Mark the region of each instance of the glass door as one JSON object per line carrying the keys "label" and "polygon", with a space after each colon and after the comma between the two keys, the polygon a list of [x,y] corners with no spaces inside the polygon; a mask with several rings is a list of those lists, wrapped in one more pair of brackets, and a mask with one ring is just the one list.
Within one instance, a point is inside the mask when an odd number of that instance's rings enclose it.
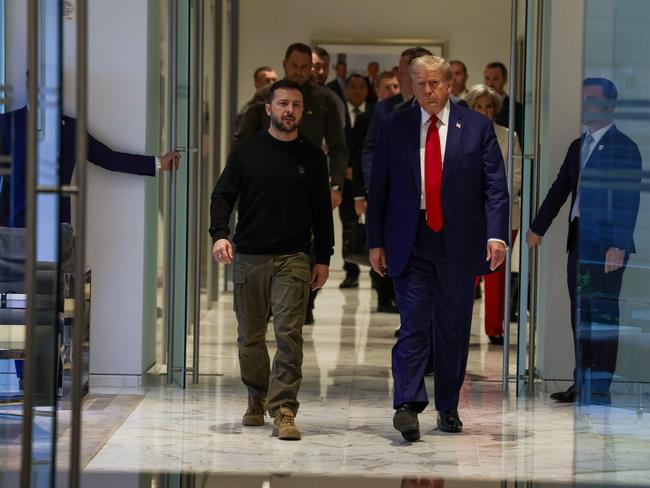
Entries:
{"label": "glass door", "polygon": [[0,465],[21,471],[22,486],[53,486],[56,450],[57,404],[62,393],[64,372],[63,349],[63,290],[60,278],[61,262],[71,257],[68,245],[72,237],[62,200],[60,147],[61,133],[61,2],[29,0],[20,8],[0,2],[2,26],[7,22],[26,24],[25,37],[18,46],[4,45],[5,37],[1,41],[3,79],[21,80],[27,90],[3,84],[3,112],[0,116],[1,175],[0,196],[0,360],[2,364],[0,386],[0,440],[6,449]]}

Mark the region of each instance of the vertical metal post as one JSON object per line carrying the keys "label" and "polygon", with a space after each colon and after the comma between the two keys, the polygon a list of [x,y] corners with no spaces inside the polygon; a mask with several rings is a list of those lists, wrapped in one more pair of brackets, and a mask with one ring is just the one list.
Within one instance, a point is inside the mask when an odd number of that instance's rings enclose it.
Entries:
{"label": "vertical metal post", "polygon": [[[512,0],[511,5],[510,68],[509,91],[509,121],[508,144],[507,179],[508,191],[512,199],[513,175],[514,140],[515,134],[515,91],[517,76],[517,40],[518,0]],[[504,335],[503,352],[502,391],[507,392],[509,388],[508,382],[509,378],[510,330],[510,316],[509,311],[510,307],[511,269],[511,251],[513,243],[512,242],[510,248],[506,253],[505,268],[506,280],[505,278],[504,321],[503,325]],[[512,216],[510,211],[508,230],[508,240],[511,236],[512,222]]]}
{"label": "vertical metal post", "polygon": [[27,235],[25,260],[26,264],[26,273],[25,277],[27,297],[26,312],[24,379],[23,420],[21,475],[21,488],[30,488],[31,484],[33,423],[33,417],[36,356],[35,351],[36,300],[36,203],[37,129],[39,69],[38,60],[38,49],[40,21],[38,0],[28,0],[27,9],[27,58],[29,74],[28,93],[27,137],[26,160],[26,227]]}
{"label": "vertical metal post", "polygon": [[194,282],[193,325],[193,355],[192,384],[198,384],[199,380],[200,319],[201,287],[201,245],[205,240],[202,235],[201,230],[203,201],[203,183],[201,178],[202,172],[203,146],[203,80],[204,72],[203,68],[204,42],[204,5],[202,1],[198,1],[196,7],[198,11],[197,43],[197,55],[198,63],[197,70],[198,81],[196,85],[197,91],[194,96],[198,100],[196,118],[195,140],[194,146],[198,148],[195,172],[196,184],[195,211],[192,217],[195,221],[196,234],[194,238],[195,249],[194,256]]}
{"label": "vertical metal post", "polygon": [[[164,310],[167,341],[167,383],[172,384],[174,380],[174,330],[175,266],[175,234],[176,224],[175,211],[176,189],[176,178],[175,171],[171,171],[168,178],[168,197],[166,213],[168,218],[166,229],[166,252],[165,266],[167,289],[166,288]],[[169,150],[173,150],[176,146],[177,99],[176,95],[177,85],[177,63],[178,35],[177,31],[178,17],[178,0],[170,0],[169,31],[170,41],[168,67],[168,75],[170,95],[170,119],[168,139],[169,143]]]}
{"label": "vertical metal post", "polygon": [[[537,0],[536,7],[536,24],[535,59],[534,112],[533,116],[534,126],[533,136],[534,146],[534,170],[533,187],[534,195],[532,206],[536,213],[539,205],[540,157],[541,143],[540,139],[541,123],[541,98],[543,42],[544,10],[544,0]],[[531,306],[528,347],[528,378],[527,391],[532,394],[535,390],[536,362],[535,358],[536,348],[537,302],[537,289],[536,285],[538,272],[537,248],[533,252],[533,261],[532,272],[530,276]]]}
{"label": "vertical metal post", "polygon": [[77,0],[76,21],[76,98],[77,121],[75,138],[76,142],[76,184],[77,188],[75,210],[75,241],[74,316],[72,355],[72,404],[70,469],[69,488],[78,488],[80,483],[81,434],[83,363],[83,347],[86,315],[85,310],[86,299],[85,278],[85,238],[86,220],[87,138],[87,80],[88,58],[87,54],[88,36],[87,0]]}

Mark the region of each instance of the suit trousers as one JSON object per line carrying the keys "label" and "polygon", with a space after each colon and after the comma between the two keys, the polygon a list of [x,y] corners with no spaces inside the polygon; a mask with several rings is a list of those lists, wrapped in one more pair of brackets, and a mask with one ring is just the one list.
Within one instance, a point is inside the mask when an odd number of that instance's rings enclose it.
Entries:
{"label": "suit trousers", "polygon": [[[353,185],[352,180],[346,179],[342,191],[342,202],[339,208],[339,215],[343,226],[349,223],[355,223],[359,221],[355,208]],[[360,274],[360,269],[358,265],[354,263],[344,261],[344,269],[346,272],[346,277],[354,278],[358,278]]]}
{"label": "suit trousers", "polygon": [[426,368],[432,354],[434,362],[434,396],[436,410],[444,412],[457,408],[461,389],[464,379],[468,354],[474,297],[475,275],[461,271],[447,260],[444,239],[444,230],[435,234],[427,225],[422,212],[414,249],[404,272],[393,280],[400,311],[401,327],[399,337],[392,351],[392,364],[394,383],[394,409],[407,402],[417,412],[423,411],[429,403],[424,378]]}
{"label": "suit trousers", "polygon": [[584,400],[588,401],[588,393],[608,393],[616,367],[617,358],[620,314],[619,307],[619,299],[625,265],[614,272],[604,273],[605,255],[600,263],[579,262],[577,249],[571,249],[568,254],[567,267],[567,281],[571,304],[571,320],[576,358],[576,367],[574,371],[574,381]]}
{"label": "suit trousers", "polygon": [[[296,413],[299,406],[297,398],[302,378],[303,344],[302,332],[309,293],[309,284],[311,277],[310,256],[304,253],[285,255],[245,255],[237,253],[234,260],[234,309],[238,323],[238,347],[241,377],[251,398],[267,399],[268,412],[273,417],[283,405]],[[273,313],[273,323],[277,347],[272,369],[266,344],[267,321],[269,310]]]}

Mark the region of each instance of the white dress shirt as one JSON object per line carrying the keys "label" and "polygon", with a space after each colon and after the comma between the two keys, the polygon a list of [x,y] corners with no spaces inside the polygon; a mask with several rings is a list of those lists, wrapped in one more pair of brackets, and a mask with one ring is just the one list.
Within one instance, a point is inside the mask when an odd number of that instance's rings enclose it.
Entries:
{"label": "white dress shirt", "polygon": [[352,127],[354,127],[356,122],[356,117],[361,113],[365,112],[366,110],[366,102],[364,102],[356,108],[360,111],[356,115],[354,111],[355,107],[355,106],[349,102],[346,102],[347,109],[351,126]]}
{"label": "white dress shirt", "polygon": [[[587,134],[591,135],[592,139],[593,139],[588,147],[582,148],[582,152],[586,150],[586,156],[581,160],[583,161],[582,166],[580,169],[580,175],[584,166],[590,158],[594,150],[599,144],[605,133],[615,124],[611,123],[597,130],[592,133],[587,130]],[[575,218],[580,216],[580,184],[579,184],[576,198],[570,214],[570,221],[573,221]],[[579,155],[582,158],[582,154]]]}
{"label": "white dress shirt", "polygon": [[[421,210],[426,210],[425,180],[425,155],[426,139],[431,117],[424,109],[421,109],[420,142],[420,159],[421,181],[421,199],[420,206]],[[437,124],[440,141],[441,156],[444,172],[444,163],[450,111],[450,103],[448,100],[444,108],[435,115],[438,119],[436,123]],[[499,242],[506,246],[505,241],[495,238],[489,238],[488,242],[492,241]]]}

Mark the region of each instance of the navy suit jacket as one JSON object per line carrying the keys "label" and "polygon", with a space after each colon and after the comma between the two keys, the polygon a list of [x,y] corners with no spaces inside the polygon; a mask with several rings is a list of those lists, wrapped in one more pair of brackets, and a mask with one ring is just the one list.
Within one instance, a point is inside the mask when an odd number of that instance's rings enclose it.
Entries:
{"label": "navy suit jacket", "polygon": [[[636,253],[633,235],[639,209],[640,195],[638,186],[641,181],[642,162],[638,147],[632,140],[613,125],[603,136],[592,152],[583,169],[580,202],[579,246],[581,259],[603,261],[607,249],[614,247],[625,250],[629,253]],[[581,148],[584,136],[571,142],[559,172],[530,227],[537,234],[544,235],[570,195],[572,210],[576,198],[580,176]],[[623,188],[616,188],[612,183],[623,183]],[[567,249],[570,250],[571,243],[567,241]]]}
{"label": "navy suit jacket", "polygon": [[393,112],[398,105],[404,102],[404,97],[400,94],[396,94],[376,104],[374,108],[366,134],[362,150],[362,154],[361,163],[365,187],[367,192],[370,184],[370,176],[376,141],[378,133],[383,117]]}
{"label": "navy suit jacket", "polygon": [[[0,189],[0,202],[4,204],[0,210],[0,226],[25,227],[25,184],[27,107],[23,108],[0,115],[0,154],[12,155],[12,174],[10,178],[3,177],[3,183]],[[129,154],[114,151],[88,133],[88,160],[108,170],[141,175],[154,176],[156,171],[155,164],[155,157]],[[70,184],[75,164],[75,143],[76,119],[62,115],[60,138],[60,184],[65,185]],[[59,211],[61,222],[70,222],[70,197],[62,197]]]}
{"label": "navy suit jacket", "polygon": [[[489,264],[485,259],[488,238],[501,239],[508,244],[509,201],[504,163],[492,124],[488,119],[478,113],[450,103],[450,113],[443,168],[442,186],[443,228],[447,258],[456,269],[477,276],[490,273]],[[368,248],[386,248],[389,276],[396,277],[402,273],[411,255],[419,223],[421,191],[420,142],[421,108],[417,104],[407,109],[395,112],[384,118],[378,135],[372,167],[367,216]]]}

